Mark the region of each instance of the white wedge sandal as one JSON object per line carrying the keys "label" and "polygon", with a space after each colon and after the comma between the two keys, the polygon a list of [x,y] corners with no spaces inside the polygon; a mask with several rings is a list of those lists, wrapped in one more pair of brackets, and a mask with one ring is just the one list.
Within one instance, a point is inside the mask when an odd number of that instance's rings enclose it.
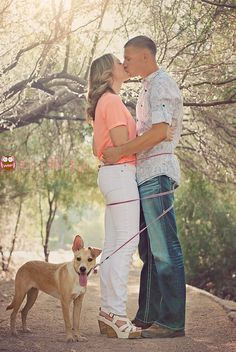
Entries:
{"label": "white wedge sandal", "polygon": [[[103,312],[109,316],[112,320],[110,320],[100,314],[98,316],[98,321],[101,334],[107,334],[108,337],[131,339],[140,338],[141,336],[141,332],[142,330],[133,325],[130,320],[126,317],[116,315],[112,313],[110,313],[103,311]],[[125,323],[120,326],[116,325],[117,321],[120,321]]]}

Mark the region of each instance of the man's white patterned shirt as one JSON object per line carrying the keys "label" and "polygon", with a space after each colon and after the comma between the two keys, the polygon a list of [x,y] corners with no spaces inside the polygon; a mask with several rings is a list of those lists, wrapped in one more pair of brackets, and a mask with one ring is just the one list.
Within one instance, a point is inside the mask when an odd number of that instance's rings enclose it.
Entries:
{"label": "man's white patterned shirt", "polygon": [[[178,185],[180,182],[180,169],[178,160],[174,152],[179,141],[182,129],[183,109],[183,103],[181,93],[176,83],[164,69],[159,69],[159,70],[151,74],[143,80],[142,87],[139,96],[136,109],[137,129],[137,133],[139,136],[150,129],[153,124],[164,122],[175,127],[174,137],[173,141],[164,141],[146,151],[137,154],[137,159],[145,159],[137,161],[137,181],[139,185],[150,179],[160,175],[165,175],[173,179]],[[172,153],[167,155],[155,156],[154,155],[164,153]]]}

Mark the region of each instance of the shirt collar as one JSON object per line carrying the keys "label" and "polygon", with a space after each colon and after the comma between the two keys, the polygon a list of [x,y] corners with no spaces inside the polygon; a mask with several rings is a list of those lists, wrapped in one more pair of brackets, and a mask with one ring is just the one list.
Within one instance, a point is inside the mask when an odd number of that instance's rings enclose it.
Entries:
{"label": "shirt collar", "polygon": [[144,85],[150,83],[156,76],[160,74],[163,70],[164,69],[160,68],[159,69],[155,71],[143,79],[142,81]]}

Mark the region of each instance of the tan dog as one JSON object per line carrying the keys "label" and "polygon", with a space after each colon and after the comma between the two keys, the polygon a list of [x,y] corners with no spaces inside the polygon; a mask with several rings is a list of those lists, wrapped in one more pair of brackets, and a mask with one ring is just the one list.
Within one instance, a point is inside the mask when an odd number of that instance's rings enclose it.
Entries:
{"label": "tan dog", "polygon": [[[96,264],[96,257],[101,253],[101,249],[88,247],[84,249],[84,241],[78,234],[74,240],[72,249],[74,253],[74,258],[72,262],[57,264],[52,264],[41,261],[30,261],[21,266],[17,272],[15,280],[15,294],[12,302],[6,309],[13,309],[10,320],[11,333],[15,335],[17,334],[15,326],[16,316],[19,309],[27,293],[27,301],[21,312],[23,331],[27,332],[31,331],[26,327],[26,320],[28,312],[36,301],[39,290],[40,290],[56,298],[60,299],[62,307],[66,331],[66,338],[68,342],[73,341],[83,341],[88,339],[80,336],[79,329],[80,316],[83,298],[86,290],[88,276]],[[73,300],[73,330],[71,323],[69,309]]]}

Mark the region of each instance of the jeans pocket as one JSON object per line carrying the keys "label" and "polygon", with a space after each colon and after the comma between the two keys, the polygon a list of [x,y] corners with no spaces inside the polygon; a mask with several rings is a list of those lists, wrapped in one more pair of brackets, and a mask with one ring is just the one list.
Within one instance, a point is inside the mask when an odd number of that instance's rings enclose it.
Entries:
{"label": "jeans pocket", "polygon": [[159,182],[159,177],[155,177],[150,180],[147,181],[139,187],[139,189],[141,197],[143,197],[158,193],[160,193],[161,187],[160,180]]}

